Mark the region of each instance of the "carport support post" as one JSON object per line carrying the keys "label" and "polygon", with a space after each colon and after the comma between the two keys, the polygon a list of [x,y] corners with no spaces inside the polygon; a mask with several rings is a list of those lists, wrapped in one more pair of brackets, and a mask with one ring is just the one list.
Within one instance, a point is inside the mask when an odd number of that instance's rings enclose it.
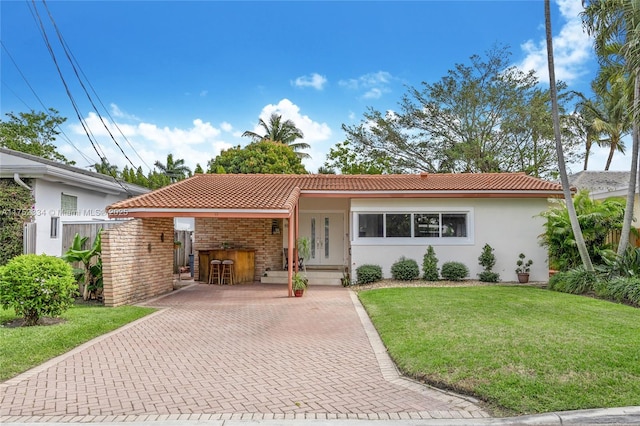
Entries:
{"label": "carport support post", "polygon": [[293,247],[294,243],[294,214],[289,215],[288,238],[288,252],[287,267],[288,275],[287,273],[288,281],[288,296],[291,297],[293,296],[292,284],[293,270],[293,255],[294,251]]}

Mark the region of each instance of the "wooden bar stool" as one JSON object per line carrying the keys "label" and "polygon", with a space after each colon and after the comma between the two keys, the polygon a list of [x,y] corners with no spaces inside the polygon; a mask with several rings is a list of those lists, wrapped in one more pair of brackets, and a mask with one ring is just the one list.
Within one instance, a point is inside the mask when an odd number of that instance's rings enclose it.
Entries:
{"label": "wooden bar stool", "polygon": [[221,283],[222,275],[221,271],[222,267],[221,265],[223,261],[214,259],[215,260],[211,260],[210,264],[209,277],[208,283],[212,285],[214,278],[219,286]]}
{"label": "wooden bar stool", "polygon": [[234,261],[229,259],[222,261],[222,272],[221,283],[225,285],[225,279],[229,285],[234,285],[234,275],[235,277]]}

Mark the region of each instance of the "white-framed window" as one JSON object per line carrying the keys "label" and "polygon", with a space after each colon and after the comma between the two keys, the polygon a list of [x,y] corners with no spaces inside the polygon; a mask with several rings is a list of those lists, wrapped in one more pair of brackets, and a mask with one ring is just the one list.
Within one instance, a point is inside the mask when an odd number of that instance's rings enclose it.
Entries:
{"label": "white-framed window", "polygon": [[53,239],[57,239],[59,235],[60,218],[53,216],[55,217],[51,217],[50,224],[50,238]]}
{"label": "white-framed window", "polygon": [[353,219],[356,231],[354,241],[362,243],[388,243],[395,242],[401,244],[468,244],[473,242],[473,209],[442,210],[390,211],[385,212],[379,211],[353,211]]}
{"label": "white-framed window", "polygon": [[64,216],[73,216],[77,215],[77,196],[61,193],[61,210],[60,214]]}

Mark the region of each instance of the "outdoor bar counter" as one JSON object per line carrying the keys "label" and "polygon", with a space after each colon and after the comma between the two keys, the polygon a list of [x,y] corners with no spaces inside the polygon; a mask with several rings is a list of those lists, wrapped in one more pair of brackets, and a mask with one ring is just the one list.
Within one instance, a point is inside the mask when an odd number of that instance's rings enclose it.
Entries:
{"label": "outdoor bar counter", "polygon": [[255,249],[239,249],[230,248],[228,249],[219,249],[201,250],[198,252],[199,258],[199,281],[208,282],[210,261],[215,259],[220,260],[234,260],[235,275],[234,279],[236,283],[250,282],[254,282],[255,266]]}

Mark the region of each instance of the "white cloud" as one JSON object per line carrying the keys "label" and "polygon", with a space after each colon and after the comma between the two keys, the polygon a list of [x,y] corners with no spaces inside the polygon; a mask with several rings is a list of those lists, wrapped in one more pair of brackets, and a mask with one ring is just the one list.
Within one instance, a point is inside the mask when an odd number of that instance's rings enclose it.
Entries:
{"label": "white cloud", "polygon": [[111,111],[111,115],[116,118],[126,119],[129,120],[140,121],[140,117],[139,119],[136,115],[129,114],[121,110],[115,103],[111,103],[110,105]]}
{"label": "white cloud", "polygon": [[220,128],[224,131],[230,133],[233,131],[233,127],[230,123],[226,122],[222,122],[220,125]]}
{"label": "white cloud", "polygon": [[[220,139],[221,130],[200,119],[194,119],[190,128],[171,128],[167,126],[161,127],[153,123],[140,122],[134,125],[117,122],[117,125],[126,136],[126,141],[121,135],[113,122],[103,119],[121,147],[134,164],[139,165],[143,163],[152,168],[155,161],[165,162],[167,154],[172,153],[175,158],[184,159],[187,166],[193,169],[198,162],[205,168],[208,160],[218,155],[221,150],[230,148],[236,144]],[[113,141],[98,116],[94,113],[90,113],[85,118],[85,122],[101,148],[109,162],[121,168],[131,165]],[[87,137],[83,128],[79,123],[68,126],[77,141],[76,146],[88,146]],[[88,163],[77,152],[68,148],[69,158],[77,161],[79,165]],[[91,148],[83,150],[97,163],[97,153]],[[231,125],[227,123],[223,126],[229,129]],[[135,148],[135,153],[131,147]]]}
{"label": "white cloud", "polygon": [[363,97],[365,99],[379,99],[384,93],[388,93],[391,91],[389,86],[393,78],[390,73],[383,71],[378,71],[380,72],[366,74],[354,79],[340,80],[338,84],[341,86],[351,90],[364,92]]}
{"label": "white cloud", "polygon": [[199,95],[201,97],[206,97],[208,94],[208,90],[202,90]]}
{"label": "white cloud", "polygon": [[[592,55],[592,39],[584,32],[579,14],[582,10],[581,2],[576,0],[557,0],[560,11],[560,14],[565,21],[557,32],[558,22],[552,22],[552,29],[555,28],[553,38],[554,61],[556,78],[569,84],[590,71],[584,66]],[[546,39],[536,40],[529,40],[521,45],[522,50],[526,53],[526,57],[516,66],[524,71],[535,70],[537,76],[541,82],[549,82],[547,59]]]}
{"label": "white cloud", "polygon": [[323,90],[325,85],[327,81],[326,77],[316,73],[312,73],[311,75],[307,76],[303,76],[296,78],[296,80],[292,82],[292,85],[299,87],[311,87],[317,90]]}

